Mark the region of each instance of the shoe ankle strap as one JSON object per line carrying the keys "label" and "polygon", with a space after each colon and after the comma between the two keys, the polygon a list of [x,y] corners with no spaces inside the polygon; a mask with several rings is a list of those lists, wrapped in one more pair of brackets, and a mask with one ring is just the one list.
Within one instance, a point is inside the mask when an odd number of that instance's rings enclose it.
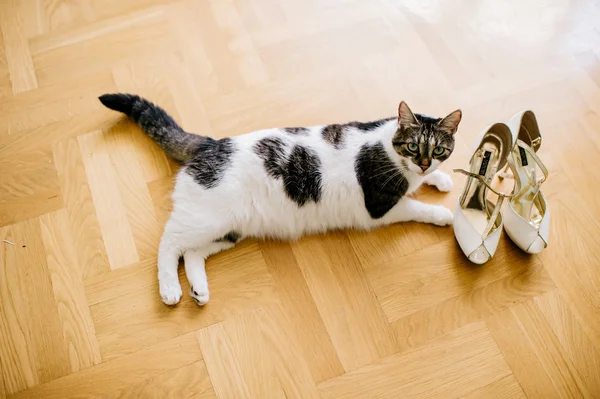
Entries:
{"label": "shoe ankle strap", "polygon": [[487,188],[497,195],[502,198],[512,198],[513,194],[507,194],[500,192],[496,190],[488,183],[484,177],[478,174],[473,173],[463,169],[457,168],[458,169],[453,169],[454,172],[460,173],[476,179],[483,183]]}
{"label": "shoe ankle strap", "polygon": [[533,149],[523,141],[518,139],[514,145],[522,148],[532,157],[534,161],[543,173],[543,177],[540,181],[536,181],[536,185],[538,189],[541,184],[547,179],[549,174],[547,169],[541,160]]}

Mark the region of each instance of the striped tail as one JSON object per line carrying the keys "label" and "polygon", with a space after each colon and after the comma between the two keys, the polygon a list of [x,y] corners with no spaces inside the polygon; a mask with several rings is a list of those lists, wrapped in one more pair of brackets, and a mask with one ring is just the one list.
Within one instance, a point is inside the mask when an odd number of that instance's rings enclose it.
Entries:
{"label": "striped tail", "polygon": [[171,157],[176,160],[182,162],[189,160],[194,156],[202,142],[207,138],[185,132],[163,109],[155,105],[149,101],[136,95],[126,94],[104,94],[98,98],[107,108],[124,113],[129,117]]}

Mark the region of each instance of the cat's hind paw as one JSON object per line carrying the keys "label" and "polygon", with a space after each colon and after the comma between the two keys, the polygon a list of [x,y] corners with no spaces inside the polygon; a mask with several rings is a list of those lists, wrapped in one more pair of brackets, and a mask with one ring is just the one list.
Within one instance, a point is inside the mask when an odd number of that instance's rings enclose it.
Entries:
{"label": "cat's hind paw", "polygon": [[202,306],[208,303],[210,295],[207,287],[201,288],[192,286],[190,289],[190,295],[194,301],[198,306]]}

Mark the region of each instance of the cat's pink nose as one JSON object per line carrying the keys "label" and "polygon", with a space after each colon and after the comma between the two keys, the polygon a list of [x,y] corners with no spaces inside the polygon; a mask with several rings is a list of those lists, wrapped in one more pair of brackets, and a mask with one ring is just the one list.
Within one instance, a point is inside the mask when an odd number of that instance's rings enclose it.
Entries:
{"label": "cat's pink nose", "polygon": [[422,170],[423,172],[427,170],[429,167],[429,165],[421,165],[423,164],[419,165],[419,166]]}

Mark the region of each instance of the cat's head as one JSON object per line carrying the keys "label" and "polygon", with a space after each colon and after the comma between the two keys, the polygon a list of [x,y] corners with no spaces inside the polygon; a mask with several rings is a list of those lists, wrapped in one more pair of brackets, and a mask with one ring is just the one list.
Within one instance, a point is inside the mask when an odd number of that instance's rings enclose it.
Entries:
{"label": "cat's head", "polygon": [[393,138],[393,145],[396,152],[405,159],[401,165],[419,175],[427,175],[436,169],[444,161],[449,158],[454,148],[455,140],[454,136],[462,117],[462,112],[457,110],[442,118],[433,118],[417,114],[413,114],[405,102],[400,102],[398,110],[398,128]]}

